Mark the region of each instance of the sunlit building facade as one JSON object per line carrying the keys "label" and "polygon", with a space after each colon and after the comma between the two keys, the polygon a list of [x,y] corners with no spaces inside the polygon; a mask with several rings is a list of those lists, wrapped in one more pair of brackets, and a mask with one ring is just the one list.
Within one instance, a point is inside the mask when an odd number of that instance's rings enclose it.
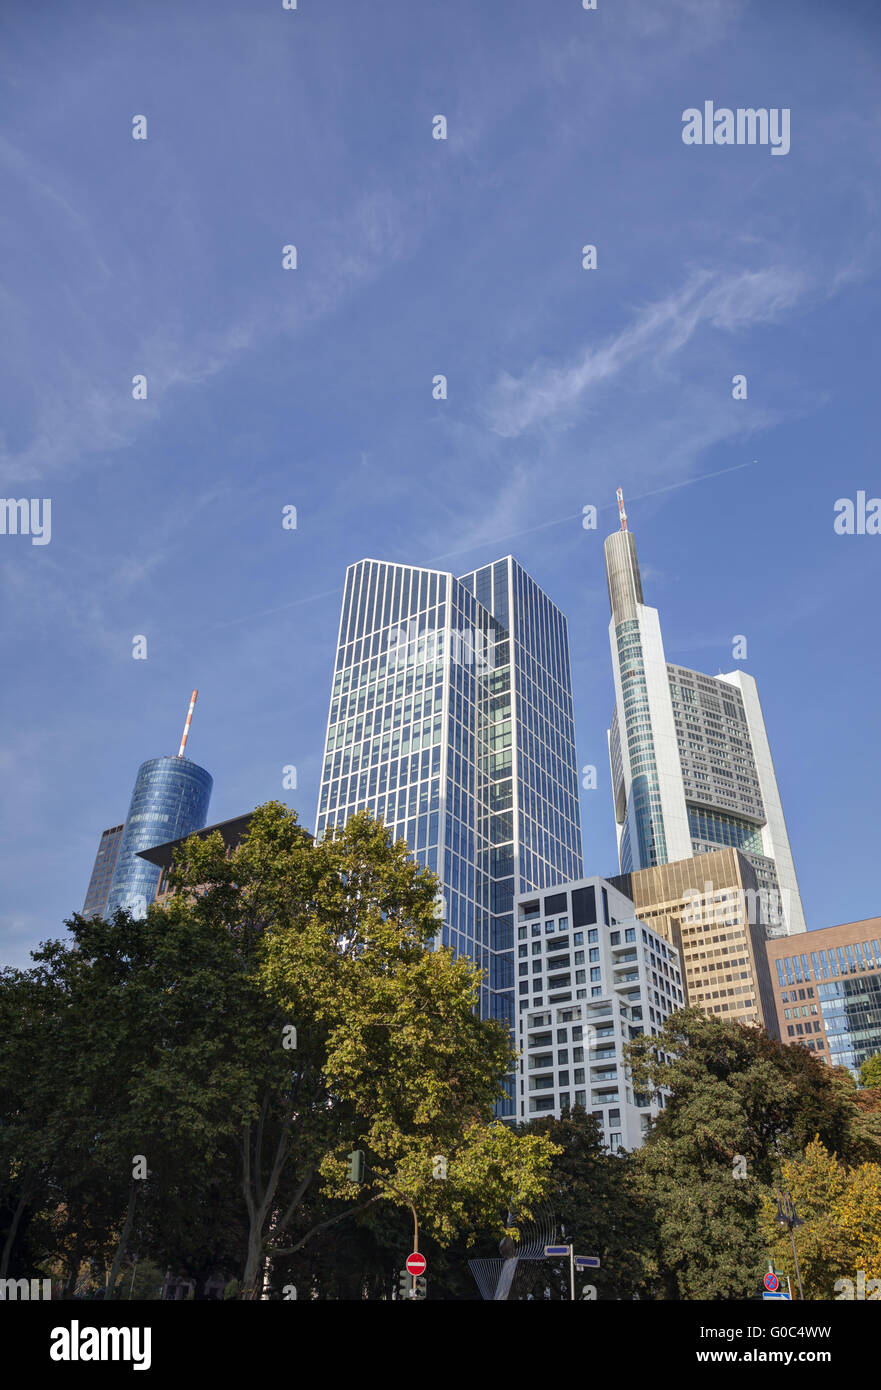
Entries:
{"label": "sunlit building facade", "polygon": [[[363,559],[346,573],[315,832],[342,825],[357,809],[368,808],[407,843],[414,858],[439,876],[443,898],[442,944],[474,960],[486,973],[481,995],[481,1014],[515,1024],[513,909],[515,894],[582,873],[580,816],[567,625],[564,616],[511,556],[457,578],[452,573]],[[513,1085],[505,1114],[513,1113]]]}
{"label": "sunlit building facade", "polygon": [[713,677],[667,662],[657,610],[645,605],[635,543],[622,509],[622,528],[605,540],[605,560],[611,612],[610,637],[616,700],[608,736],[620,869],[624,873],[679,861],[724,847],[737,849],[752,866],[761,889],[778,898],[777,921],[767,928],[770,935],[804,932],[806,925],[780,795],[755,680],[741,670]]}
{"label": "sunlit building facade", "polygon": [[881,1051],[881,917],[806,932],[797,942],[783,939],[768,941],[766,947],[776,1004],[779,1032],[784,1043],[801,1045],[823,1057],[828,1063],[849,1068],[856,1077],[863,1061]]}
{"label": "sunlit building facade", "polygon": [[518,993],[518,1117],[523,1122],[579,1105],[595,1117],[605,1146],[611,1151],[638,1149],[665,1101],[663,1092],[651,1097],[635,1092],[626,1060],[626,1044],[643,1033],[657,1037],[669,1015],[684,1007],[685,996],[678,949],[635,915],[633,903],[607,880],[595,877],[555,886],[548,892],[519,895],[516,902]]}
{"label": "sunlit building facade", "polygon": [[142,916],[154,898],[160,877],[160,867],[142,858],[141,851],[163,842],[183,837],[205,826],[213,779],[207,771],[185,757],[168,756],[145,761],[139,768],[121,840],[115,869],[108,893],[106,912],[111,913],[118,908],[129,909],[136,916]]}

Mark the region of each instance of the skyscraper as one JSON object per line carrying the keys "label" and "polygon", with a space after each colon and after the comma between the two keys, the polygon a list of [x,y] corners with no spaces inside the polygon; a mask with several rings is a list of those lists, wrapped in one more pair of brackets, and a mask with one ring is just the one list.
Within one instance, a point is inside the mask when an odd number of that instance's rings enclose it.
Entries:
{"label": "skyscraper", "polygon": [[116,865],[120,843],[124,828],[123,824],[103,830],[82,911],[83,916],[102,916],[105,910],[109,891]]}
{"label": "skyscraper", "polygon": [[155,895],[161,867],[140,857],[140,852],[162,842],[184,837],[205,826],[213,779],[207,771],[184,757],[184,753],[197,692],[194,690],[178,755],[161,757],[144,762],[139,768],[120,842],[115,870],[107,895],[106,913],[110,914],[118,908],[129,908],[135,916],[142,915]]}
{"label": "skyscraper", "polygon": [[511,556],[457,578],[446,572],[365,559],[347,569],[316,823],[316,833],[343,823],[357,809],[368,808],[406,841],[416,860],[438,874],[445,900],[441,943],[473,959],[487,972],[480,1012],[514,1025],[514,898],[517,893],[583,874],[567,623],[563,615]]}
{"label": "skyscraper", "polygon": [[738,849],[754,869],[759,887],[778,903],[777,925],[769,927],[770,934],[805,931],[804,915],[774,768],[755,680],[740,670],[713,678],[666,661],[657,609],[645,606],[634,538],[629,531],[619,489],[621,529],[605,540],[605,559],[611,611],[610,634],[616,703],[608,736],[621,872],[654,867],[726,846]]}

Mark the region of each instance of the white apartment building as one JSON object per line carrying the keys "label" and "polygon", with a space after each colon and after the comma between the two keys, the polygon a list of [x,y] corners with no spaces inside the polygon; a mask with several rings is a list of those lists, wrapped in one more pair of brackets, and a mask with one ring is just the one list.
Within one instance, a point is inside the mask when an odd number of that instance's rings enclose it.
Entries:
{"label": "white apartment building", "polygon": [[563,1108],[581,1105],[598,1120],[608,1150],[638,1148],[663,1103],[663,1094],[655,1102],[634,1092],[624,1058],[624,1044],[642,1033],[657,1035],[666,1017],[686,1005],[678,950],[636,917],[632,902],[606,880],[596,875],[539,892],[522,893],[514,901],[519,1001],[517,1115],[522,1122],[544,1115],[559,1116]]}

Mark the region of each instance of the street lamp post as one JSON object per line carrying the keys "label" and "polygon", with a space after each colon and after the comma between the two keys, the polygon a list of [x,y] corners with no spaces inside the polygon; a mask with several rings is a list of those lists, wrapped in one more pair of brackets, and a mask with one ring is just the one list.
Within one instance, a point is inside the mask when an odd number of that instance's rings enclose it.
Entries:
{"label": "street lamp post", "polygon": [[777,1195],[778,1199],[777,1214],[774,1219],[776,1224],[789,1230],[791,1242],[795,1269],[800,1299],[804,1302],[804,1297],[794,1234],[794,1227],[805,1223],[796,1214],[792,1198],[789,1193],[782,1194],[778,1189]]}

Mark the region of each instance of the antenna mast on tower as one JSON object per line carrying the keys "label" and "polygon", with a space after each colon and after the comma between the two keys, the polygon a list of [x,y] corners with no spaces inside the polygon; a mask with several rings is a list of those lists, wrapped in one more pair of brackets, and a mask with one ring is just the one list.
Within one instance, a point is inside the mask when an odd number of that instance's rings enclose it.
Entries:
{"label": "antenna mast on tower", "polygon": [[194,690],[192,694],[178,754],[178,758],[183,757],[187,741],[194,710],[195,704],[197,699],[198,691]]}
{"label": "antenna mast on tower", "polygon": [[623,494],[623,490],[619,487],[616,494],[618,503],[620,522],[620,529],[627,532],[627,515],[624,507]]}

